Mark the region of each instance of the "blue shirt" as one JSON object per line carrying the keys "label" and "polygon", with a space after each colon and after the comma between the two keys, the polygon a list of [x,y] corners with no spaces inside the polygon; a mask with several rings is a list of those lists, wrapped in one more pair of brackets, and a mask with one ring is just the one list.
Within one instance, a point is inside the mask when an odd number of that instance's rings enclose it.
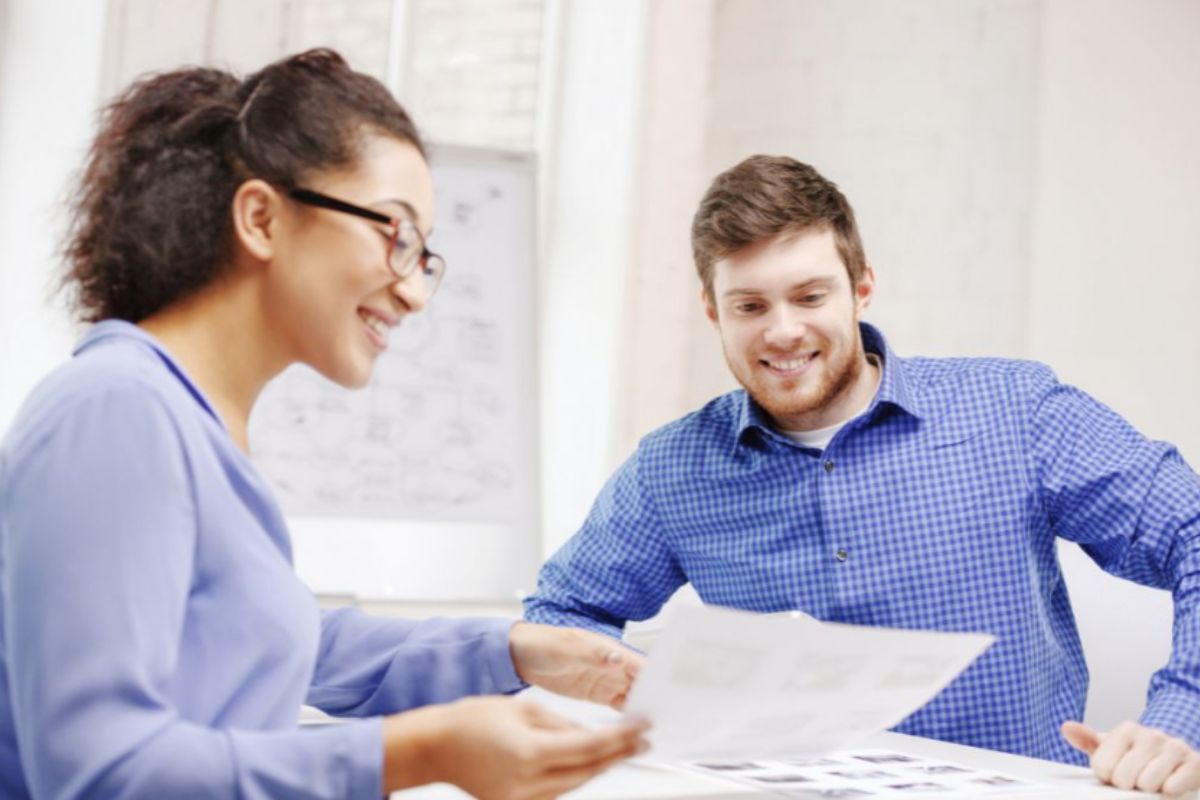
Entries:
{"label": "blue shirt", "polygon": [[1153,677],[1143,721],[1200,746],[1200,481],[1171,445],[1147,440],[1111,410],[1075,388],[1060,384],[1046,366],[1014,360],[898,358],[875,329],[863,324],[864,346],[883,360],[881,384],[869,410],[842,427],[823,452],[801,447],[775,431],[761,409],[738,390],[650,434],[602,490],[581,530],[546,563],[525,612],[529,620],[583,626],[618,636],[625,621],[648,619],[684,582],[691,582],[703,602],[761,612],[800,610],[821,619],[887,627],[991,633],[997,643],[937,698],[896,727],[902,732],[1048,759],[1083,763],[1057,730],[1062,720],[1083,718],[1088,674],[1055,547],[1056,536],[1078,543],[1106,572],[1173,591],[1177,610],[1170,663]]}
{"label": "blue shirt", "polygon": [[145,332],[125,322],[107,321],[93,327],[69,362],[44,381],[28,399],[0,449],[0,792],[4,798],[149,797],[176,798],[374,798],[381,795],[382,743],[379,718],[305,729],[296,727],[300,705],[305,701],[333,714],[366,717],[475,693],[510,691],[521,686],[508,653],[508,620],[411,621],[374,619],[350,609],[321,614],[309,590],[294,576],[287,526],[266,485],[228,435],[205,398],[170,355]]}

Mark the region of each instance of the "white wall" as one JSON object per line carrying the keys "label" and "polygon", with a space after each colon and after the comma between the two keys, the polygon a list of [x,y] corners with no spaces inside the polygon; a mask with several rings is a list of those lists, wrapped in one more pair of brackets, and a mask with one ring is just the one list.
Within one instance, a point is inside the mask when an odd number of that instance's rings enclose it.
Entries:
{"label": "white wall", "polygon": [[1200,4],[1189,0],[1142,0],[1135,4],[1114,0],[1057,0],[1047,4],[1044,14],[1035,218],[1030,274],[1031,284],[1029,354],[1057,366],[1061,376],[1095,393],[1152,436],[1175,441],[1192,461],[1200,466],[1200,431],[1194,402],[1200,392],[1200,329],[1195,301],[1200,295],[1200,42]]}
{"label": "white wall", "polygon": [[[693,403],[691,354],[697,334],[704,332],[695,274],[686,237],[695,206],[709,178],[705,160],[708,132],[709,90],[715,3],[711,0],[659,0],[648,7],[637,151],[631,212],[633,248],[621,304],[622,314],[619,385],[613,408],[615,430],[605,457],[613,463],[631,452],[640,437],[674,417]],[[550,530],[547,538],[561,537],[570,532]],[[703,352],[706,359],[713,357],[710,346]]]}
{"label": "white wall", "polygon": [[47,266],[55,262],[62,217],[60,213],[72,172],[81,164],[90,138],[93,111],[99,103],[101,40],[105,22],[102,3],[80,0],[52,4],[31,0],[7,0],[0,37],[0,292],[0,431],[5,430],[31,387],[54,365],[65,357],[75,336],[60,305],[52,301],[54,282]]}

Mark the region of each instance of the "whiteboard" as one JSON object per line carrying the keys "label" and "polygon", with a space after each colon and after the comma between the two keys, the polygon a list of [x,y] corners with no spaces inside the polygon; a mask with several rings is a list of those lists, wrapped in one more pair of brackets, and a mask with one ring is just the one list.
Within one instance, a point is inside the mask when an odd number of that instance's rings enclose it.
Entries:
{"label": "whiteboard", "polygon": [[266,388],[251,418],[250,439],[254,462],[275,491],[291,528],[298,574],[316,591],[372,598],[416,600],[508,600],[531,588],[539,556],[537,390],[535,323],[535,165],[531,156],[444,145],[431,150],[437,212],[429,247],[445,256],[448,269],[438,292],[424,311],[405,319],[378,360],[370,385],[357,393],[332,384],[304,366],[291,367]]}

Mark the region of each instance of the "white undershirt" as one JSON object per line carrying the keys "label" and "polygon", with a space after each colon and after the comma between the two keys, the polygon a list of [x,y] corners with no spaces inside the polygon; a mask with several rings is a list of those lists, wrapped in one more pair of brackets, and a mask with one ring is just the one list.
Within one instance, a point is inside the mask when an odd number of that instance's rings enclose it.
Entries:
{"label": "white undershirt", "polygon": [[[878,392],[879,383],[874,391],[864,406],[845,420],[839,423],[820,429],[803,431],[779,428],[778,431],[801,446],[824,450],[837,433],[852,420],[861,415],[869,408]],[[879,369],[881,378],[881,369],[880,361],[877,355],[873,353],[866,353],[866,359],[869,364]]]}

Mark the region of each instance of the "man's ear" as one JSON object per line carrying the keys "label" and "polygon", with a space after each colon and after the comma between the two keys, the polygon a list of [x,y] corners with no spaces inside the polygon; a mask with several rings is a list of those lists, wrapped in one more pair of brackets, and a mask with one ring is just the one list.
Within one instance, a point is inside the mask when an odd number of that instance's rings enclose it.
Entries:
{"label": "man's ear", "polygon": [[710,321],[715,326],[719,326],[719,321],[718,312],[708,289],[702,287],[700,298],[705,310],[705,314]]}
{"label": "man's ear", "polygon": [[257,260],[265,261],[274,256],[277,246],[279,216],[282,209],[282,198],[276,189],[262,179],[251,179],[241,184],[236,191],[231,205],[233,227],[235,238],[240,247]]}
{"label": "man's ear", "polygon": [[860,315],[868,308],[873,297],[875,286],[875,273],[871,264],[866,264],[854,291],[855,299],[856,315]]}

